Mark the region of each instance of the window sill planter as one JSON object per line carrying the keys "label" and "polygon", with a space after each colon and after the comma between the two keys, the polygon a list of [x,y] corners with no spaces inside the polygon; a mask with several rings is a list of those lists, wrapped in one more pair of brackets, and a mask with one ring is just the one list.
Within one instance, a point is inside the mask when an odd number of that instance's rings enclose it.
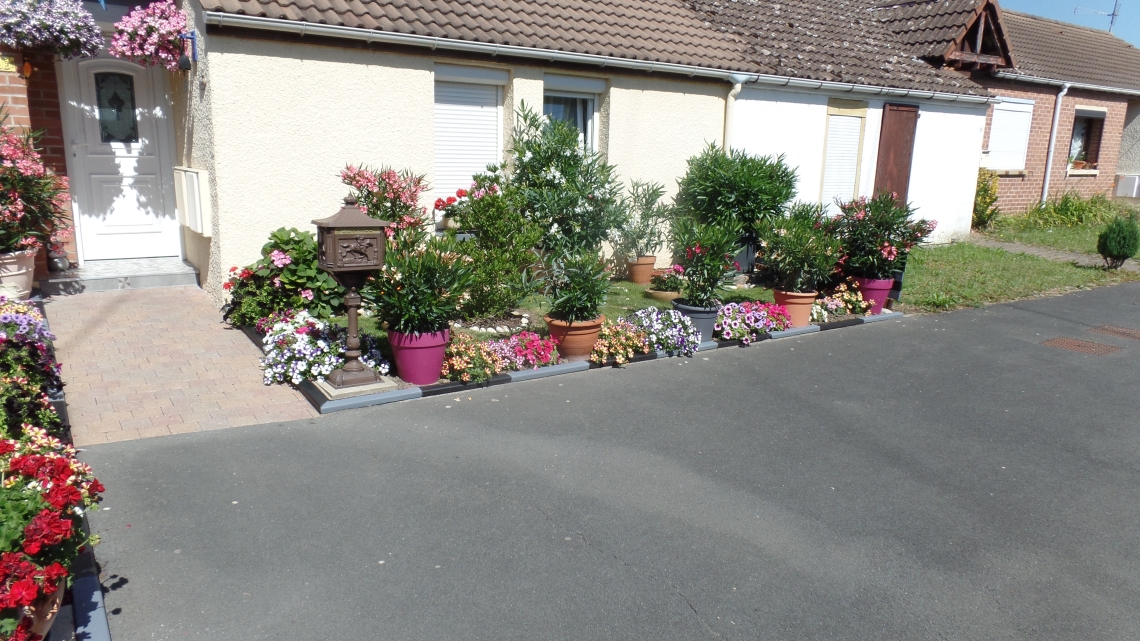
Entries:
{"label": "window sill planter", "polygon": [[582,321],[569,322],[555,319],[548,315],[543,317],[547,324],[551,337],[557,341],[557,349],[560,359],[567,362],[573,362],[588,361],[606,316],[601,315],[594,319]]}
{"label": "window sill planter", "polygon": [[391,331],[388,335],[396,367],[396,373],[403,381],[416,385],[427,385],[437,383],[440,378],[447,345],[450,337],[448,329],[440,332],[409,334]]}
{"label": "window sill planter", "polygon": [[0,254],[0,293],[5,293],[10,298],[23,301],[29,299],[32,287],[36,250],[28,250],[4,254]]}
{"label": "window sill planter", "polygon": [[1069,177],[1094,177],[1099,175],[1099,170],[1095,169],[1078,169],[1074,168],[1068,170],[1066,175]]}
{"label": "window sill planter", "polygon": [[895,283],[895,279],[872,279],[860,277],[852,277],[857,284],[865,300],[872,303],[871,314],[876,315],[882,313],[884,306]]}
{"label": "window sill planter", "polygon": [[681,299],[671,301],[674,309],[690,319],[700,335],[700,339],[701,343],[713,340],[716,321],[719,309],[716,307],[695,307],[684,304]]}
{"label": "window sill planter", "polygon": [[650,255],[648,256],[638,256],[636,261],[627,263],[628,280],[635,284],[642,285],[646,285],[650,283],[654,266],[656,260],[655,256]]}
{"label": "window sill planter", "polygon": [[662,291],[649,289],[645,293],[652,298],[665,302],[671,302],[681,296],[680,291]]}
{"label": "window sill planter", "polygon": [[818,296],[818,292],[787,292],[779,290],[773,291],[776,304],[784,306],[787,310],[791,321],[791,328],[798,328],[810,326],[811,311],[814,303]]}

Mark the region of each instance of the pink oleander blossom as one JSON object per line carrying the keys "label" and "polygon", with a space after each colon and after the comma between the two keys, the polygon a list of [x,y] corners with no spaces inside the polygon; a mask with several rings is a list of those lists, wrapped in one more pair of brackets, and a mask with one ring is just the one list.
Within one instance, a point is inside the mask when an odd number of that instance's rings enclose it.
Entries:
{"label": "pink oleander blossom", "polygon": [[162,66],[171,71],[177,71],[179,57],[184,53],[184,43],[179,36],[186,30],[189,21],[186,12],[180,9],[170,0],[157,0],[144,8],[137,7],[115,25],[115,32],[108,50],[112,55],[129,60],[145,66]]}

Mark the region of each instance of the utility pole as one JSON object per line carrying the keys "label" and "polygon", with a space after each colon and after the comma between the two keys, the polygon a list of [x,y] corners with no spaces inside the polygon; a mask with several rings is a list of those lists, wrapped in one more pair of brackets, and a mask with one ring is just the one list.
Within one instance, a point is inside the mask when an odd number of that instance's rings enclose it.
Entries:
{"label": "utility pole", "polygon": [[1074,8],[1074,14],[1091,14],[1108,16],[1110,19],[1109,33],[1112,33],[1116,21],[1119,16],[1120,8],[1120,0],[1115,0],[1114,10],[1110,13],[1101,11],[1082,8]]}

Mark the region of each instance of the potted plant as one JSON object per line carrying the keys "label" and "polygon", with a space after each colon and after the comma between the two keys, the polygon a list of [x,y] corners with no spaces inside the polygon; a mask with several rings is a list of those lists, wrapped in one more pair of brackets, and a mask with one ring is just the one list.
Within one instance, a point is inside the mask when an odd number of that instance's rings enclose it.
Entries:
{"label": "potted plant", "polygon": [[546,257],[539,280],[550,303],[550,312],[544,317],[551,336],[557,343],[557,349],[562,360],[571,361],[588,361],[605,318],[600,312],[609,288],[609,273],[601,257],[590,249]]}
{"label": "potted plant", "polygon": [[734,258],[740,233],[739,228],[734,225],[723,226],[701,223],[689,216],[681,216],[674,220],[671,232],[673,246],[682,256],[680,263],[683,269],[683,298],[671,301],[674,309],[689,317],[700,333],[702,342],[712,340],[719,304],[715,293],[726,272],[736,265]]}
{"label": "potted plant", "polygon": [[666,302],[670,302],[681,296],[681,291],[684,282],[682,276],[685,268],[679,264],[674,264],[668,269],[654,272],[650,280],[650,287],[645,293],[652,298]]}
{"label": "potted plant", "polygon": [[170,0],[156,0],[145,7],[136,7],[119,22],[114,25],[115,31],[108,49],[109,54],[146,66],[162,66],[171,72],[179,70],[179,61],[184,51],[185,44],[180,36],[185,32],[189,21],[187,13]]}
{"label": "potted plant", "polygon": [[652,307],[637,311],[624,319],[641,329],[647,335],[648,347],[651,351],[662,352],[671,355],[682,355],[691,357],[699,346],[701,337],[691,320],[676,310],[662,310]]}
{"label": "potted plant", "polygon": [[914,210],[908,205],[899,204],[894,194],[884,192],[869,200],[864,197],[845,203],[839,203],[840,213],[826,225],[840,239],[844,256],[839,260],[844,273],[854,279],[866,300],[872,303],[871,314],[880,314],[894,283],[894,273],[903,269],[910,249],[928,237],[936,227],[936,222],[923,219],[911,220]]}
{"label": "potted plant", "polygon": [[631,185],[630,194],[621,201],[625,212],[625,218],[612,236],[615,254],[625,260],[628,279],[635,284],[644,285],[650,284],[653,270],[656,260],[656,253],[662,246],[665,232],[663,224],[669,216],[670,208],[659,201],[665,192],[663,185],[655,183],[644,183],[635,180]]}
{"label": "potted plant", "polygon": [[53,250],[62,250],[62,243],[70,234],[67,216],[69,205],[68,184],[66,178],[59,177],[45,167],[34,145],[37,134],[17,131],[5,124],[7,113],[0,109],[0,286],[14,293],[14,298],[25,301],[30,295],[33,279],[35,256],[45,246]]}
{"label": "potted plant", "polygon": [[3,18],[0,22],[0,46],[19,52],[39,52],[68,58],[97,56],[104,42],[101,32],[92,15],[76,0],[10,0],[3,5]]}
{"label": "potted plant", "polygon": [[840,257],[840,243],[824,223],[824,208],[818,205],[798,204],[789,211],[786,218],[773,224],[762,240],[758,263],[773,282],[776,303],[786,308],[793,327],[804,327],[810,324],[811,311],[820,288],[830,280]]}

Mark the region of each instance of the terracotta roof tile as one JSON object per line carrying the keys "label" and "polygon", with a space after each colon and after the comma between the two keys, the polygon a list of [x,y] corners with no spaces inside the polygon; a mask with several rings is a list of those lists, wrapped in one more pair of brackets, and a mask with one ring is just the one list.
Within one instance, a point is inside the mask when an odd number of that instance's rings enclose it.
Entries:
{"label": "terracotta roof tile", "polygon": [[[257,15],[403,33],[703,67],[898,88],[985,95],[985,90],[960,74],[934,68],[919,59],[873,14],[878,0],[568,0],[264,0],[198,0],[206,10]],[[979,0],[939,0],[943,2],[965,3]]]}
{"label": "terracotta roof tile", "polygon": [[1140,50],[1107,32],[1010,11],[1003,11],[1003,23],[1014,53],[1018,72],[1033,76],[1140,91]]}

